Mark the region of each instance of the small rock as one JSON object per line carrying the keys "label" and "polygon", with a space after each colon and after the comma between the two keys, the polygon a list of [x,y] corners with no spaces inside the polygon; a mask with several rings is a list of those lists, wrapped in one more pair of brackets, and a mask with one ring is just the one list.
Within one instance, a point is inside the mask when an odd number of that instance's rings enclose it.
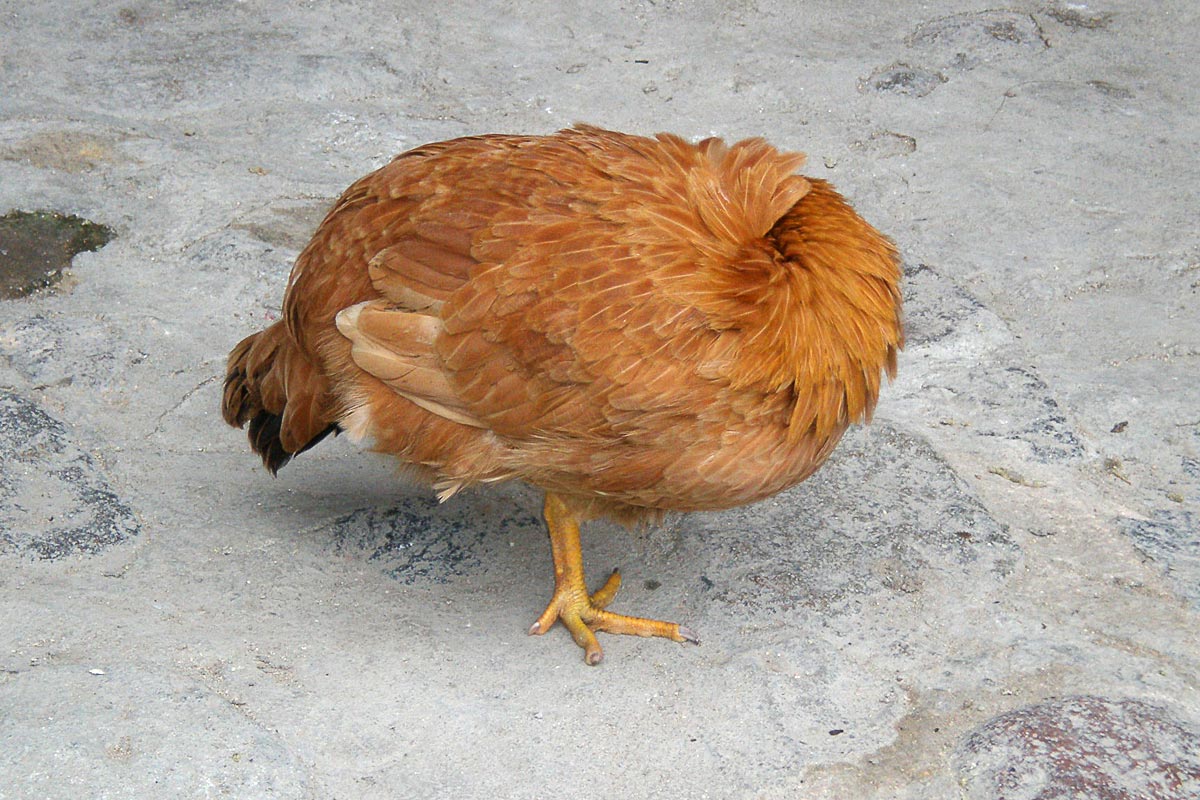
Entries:
{"label": "small rock", "polygon": [[963,739],[953,763],[968,800],[1072,800],[1076,798],[1103,798],[1107,800],[1193,800],[1200,795],[1200,731],[1161,706],[1133,699],[1117,700],[1094,696],[1079,696],[1051,700],[1011,711],[994,718]]}

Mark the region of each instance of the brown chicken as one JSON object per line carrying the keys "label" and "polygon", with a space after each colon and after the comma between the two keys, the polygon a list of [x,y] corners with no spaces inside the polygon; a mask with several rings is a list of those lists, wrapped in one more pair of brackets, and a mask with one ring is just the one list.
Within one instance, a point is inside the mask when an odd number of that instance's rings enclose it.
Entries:
{"label": "brown chicken", "polygon": [[897,251],[825,182],[795,175],[804,158],[753,139],[729,146],[715,137],[693,145],[672,134],[646,138],[581,126],[547,136],[482,135],[418,147],[352,185],[331,209],[291,272],[280,321],[238,343],[229,357],[222,412],[230,425],[249,425],[249,439],[271,472],[338,429],[408,464],[444,498],[474,484],[519,478],[543,489],[556,578],[553,599],[528,632],[541,635],[560,619],[594,665],[603,657],[595,631],[698,641],[686,627],[605,611],[620,585],[618,572],[590,596],[583,577],[579,523],[602,515],[629,523],[658,519],[664,512],[721,509],[762,499],[804,480],[826,459],[849,424],[870,416],[884,371],[893,376],[902,339]]}

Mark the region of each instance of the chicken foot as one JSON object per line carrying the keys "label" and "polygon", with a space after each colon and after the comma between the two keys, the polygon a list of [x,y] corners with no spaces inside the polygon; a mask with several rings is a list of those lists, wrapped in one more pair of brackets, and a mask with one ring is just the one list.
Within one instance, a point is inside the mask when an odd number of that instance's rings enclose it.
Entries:
{"label": "chicken foot", "polygon": [[561,498],[550,491],[545,496],[544,515],[550,536],[555,575],[555,591],[546,609],[529,630],[530,635],[543,635],[558,619],[569,630],[576,643],[584,649],[584,661],[591,666],[601,662],[603,653],[595,635],[598,630],[610,633],[667,638],[677,642],[690,642],[698,644],[699,640],[692,631],[675,623],[617,614],[604,610],[620,589],[621,579],[618,569],[613,571],[603,586],[594,593],[588,594],[583,570],[579,523],[575,515]]}

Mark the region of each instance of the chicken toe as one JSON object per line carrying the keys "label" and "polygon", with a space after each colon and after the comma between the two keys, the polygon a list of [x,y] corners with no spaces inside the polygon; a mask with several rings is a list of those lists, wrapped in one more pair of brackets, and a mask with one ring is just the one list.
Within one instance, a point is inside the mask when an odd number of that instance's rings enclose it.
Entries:
{"label": "chicken toe", "polygon": [[620,588],[621,580],[619,570],[614,570],[604,585],[593,594],[587,592],[582,562],[578,521],[567,505],[554,493],[547,493],[544,512],[550,536],[555,572],[555,591],[546,609],[529,630],[530,635],[543,635],[556,621],[561,621],[584,652],[584,661],[591,666],[600,663],[604,655],[595,635],[599,631],[611,633],[667,638],[679,642],[700,643],[693,632],[675,623],[616,614],[605,610]]}

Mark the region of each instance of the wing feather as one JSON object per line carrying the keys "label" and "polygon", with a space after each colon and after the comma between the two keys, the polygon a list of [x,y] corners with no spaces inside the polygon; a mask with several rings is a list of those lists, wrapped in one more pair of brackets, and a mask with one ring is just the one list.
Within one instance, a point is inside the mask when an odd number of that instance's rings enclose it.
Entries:
{"label": "wing feather", "polygon": [[377,300],[355,305],[340,312],[336,318],[337,329],[352,343],[351,358],[362,369],[385,383],[402,396],[431,412],[465,425],[486,427],[464,407],[449,382],[433,346],[442,329],[441,320],[429,315],[396,310]]}
{"label": "wing feather", "polygon": [[[672,483],[676,508],[741,502],[792,482],[827,452],[825,443],[792,436],[792,431],[829,433],[874,399],[879,377],[868,369],[822,371],[836,331],[796,322],[824,302],[801,281],[781,277],[784,245],[770,237],[814,186],[794,173],[804,157],[776,151],[760,139],[729,145],[713,138],[695,145],[669,134],[651,139],[580,127],[548,137],[479,137],[412,150],[343,201],[341,213],[359,216],[354,229],[376,231],[337,243],[340,258],[364,256],[369,294],[332,287],[345,301],[336,319],[353,363],[398,395],[439,418],[438,446],[455,451],[441,462],[423,434],[397,435],[449,488],[499,475],[520,475],[555,491],[618,493],[628,502],[655,505],[659,483]],[[825,294],[858,292],[859,303],[881,308],[895,302],[891,263],[879,266],[879,288],[838,287],[835,273]],[[849,336],[885,341],[893,365],[895,335],[850,322]],[[806,247],[839,246],[810,228],[797,229]],[[716,441],[743,455],[740,463],[711,457]],[[442,420],[490,432],[470,437]],[[453,449],[460,434],[477,450]],[[739,474],[753,477],[732,493]],[[814,251],[812,264],[829,260]]]}

